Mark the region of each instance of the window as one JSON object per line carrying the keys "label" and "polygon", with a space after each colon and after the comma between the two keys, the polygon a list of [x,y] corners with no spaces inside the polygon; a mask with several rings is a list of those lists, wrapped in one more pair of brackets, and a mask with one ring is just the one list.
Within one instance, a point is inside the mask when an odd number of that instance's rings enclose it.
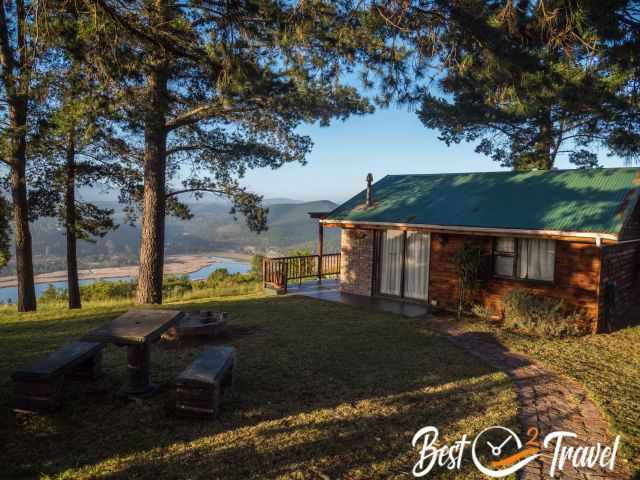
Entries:
{"label": "window", "polygon": [[499,238],[495,241],[494,256],[494,274],[499,277],[512,278],[527,280],[553,281],[555,266],[555,240]]}

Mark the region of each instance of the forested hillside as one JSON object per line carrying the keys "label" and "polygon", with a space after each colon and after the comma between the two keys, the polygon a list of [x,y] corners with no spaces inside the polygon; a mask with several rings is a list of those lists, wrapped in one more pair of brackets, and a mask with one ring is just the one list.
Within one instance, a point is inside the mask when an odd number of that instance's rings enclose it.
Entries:
{"label": "forested hillside", "polygon": [[[317,238],[317,221],[308,218],[308,211],[331,211],[336,205],[329,201],[302,202],[282,204],[267,200],[269,207],[269,230],[258,235],[248,230],[242,217],[236,220],[229,213],[230,206],[222,203],[195,203],[190,205],[194,218],[186,221],[168,217],[165,246],[168,254],[196,253],[225,250],[243,252],[285,252],[296,249],[315,250]],[[115,202],[97,202],[102,208],[113,208],[116,212],[115,217],[119,227],[94,243],[82,241],[78,243],[78,252],[81,265],[85,268],[125,265],[137,262],[140,236],[139,225],[131,226],[123,223],[124,216],[119,204]],[[32,223],[33,246],[36,272],[43,272],[65,269],[65,256],[66,248],[64,231],[55,219],[45,218]],[[337,251],[339,244],[339,232],[329,229],[325,236],[326,251]],[[6,268],[0,272],[0,276],[12,274],[15,270],[13,259]]]}

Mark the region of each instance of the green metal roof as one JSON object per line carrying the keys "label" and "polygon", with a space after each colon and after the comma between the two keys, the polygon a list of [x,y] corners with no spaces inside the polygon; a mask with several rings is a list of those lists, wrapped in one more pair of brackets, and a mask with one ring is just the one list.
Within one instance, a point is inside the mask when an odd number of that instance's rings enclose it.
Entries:
{"label": "green metal roof", "polygon": [[370,209],[365,207],[365,190],[329,213],[326,221],[380,222],[409,224],[509,229],[546,230],[611,234],[618,234],[626,220],[633,211],[640,195],[640,168],[612,168],[608,169],[538,171],[411,175],[388,175],[373,185],[374,204]]}

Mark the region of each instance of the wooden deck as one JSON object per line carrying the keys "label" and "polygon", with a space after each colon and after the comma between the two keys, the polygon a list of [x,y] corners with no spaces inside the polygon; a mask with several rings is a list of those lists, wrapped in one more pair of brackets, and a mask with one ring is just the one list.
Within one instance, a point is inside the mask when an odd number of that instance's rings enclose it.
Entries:
{"label": "wooden deck", "polygon": [[333,253],[331,254],[282,257],[265,257],[263,261],[263,273],[264,287],[274,289],[286,293],[290,283],[297,282],[301,286],[307,279],[317,278],[320,284],[324,278],[332,278],[340,274],[341,253]]}

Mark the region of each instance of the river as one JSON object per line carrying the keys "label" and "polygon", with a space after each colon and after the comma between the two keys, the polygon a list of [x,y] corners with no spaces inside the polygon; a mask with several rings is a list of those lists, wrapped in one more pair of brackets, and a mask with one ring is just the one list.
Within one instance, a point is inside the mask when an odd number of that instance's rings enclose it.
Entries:
{"label": "river", "polygon": [[[250,269],[249,263],[244,262],[221,257],[209,257],[212,263],[192,273],[186,274],[189,279],[194,280],[201,280],[207,278],[213,271],[220,269],[226,269],[231,273],[247,273]],[[0,289],[0,303],[8,303],[6,302],[16,303],[17,299],[17,287],[4,287]],[[48,287],[51,283],[57,289],[67,288],[67,281],[57,281],[53,282],[36,283],[36,296],[39,297]],[[101,281],[129,281],[133,278],[129,276],[120,276],[118,277],[109,277],[93,279],[82,279],[79,281],[80,285],[85,285]]]}

